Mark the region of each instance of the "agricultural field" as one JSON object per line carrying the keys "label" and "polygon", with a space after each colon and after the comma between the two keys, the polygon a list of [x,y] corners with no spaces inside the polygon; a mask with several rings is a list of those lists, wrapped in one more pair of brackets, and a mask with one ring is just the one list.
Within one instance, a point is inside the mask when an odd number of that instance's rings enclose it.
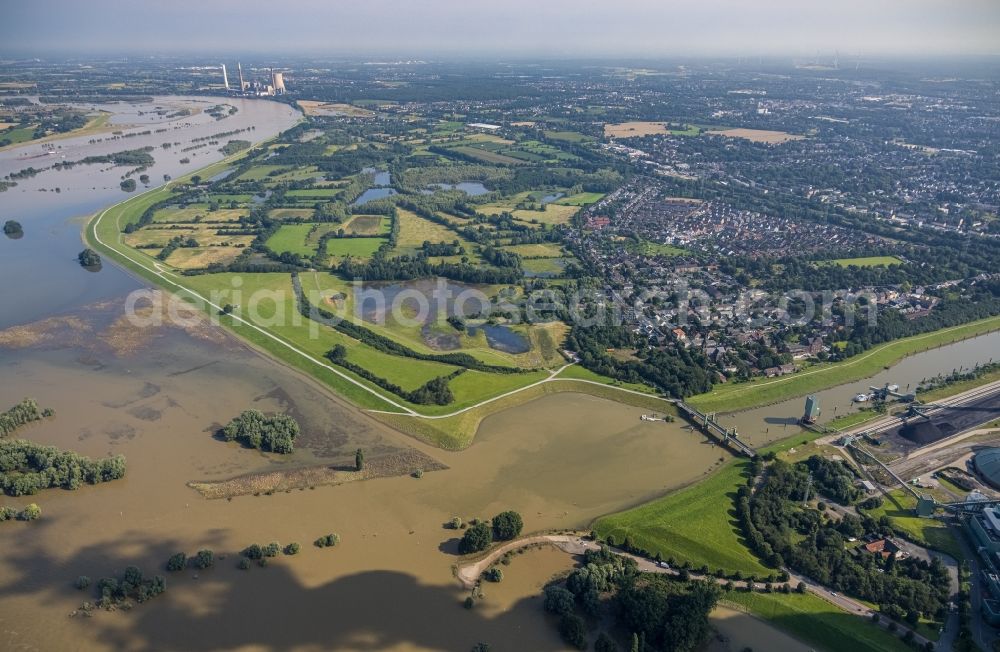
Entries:
{"label": "agricultural field", "polygon": [[310,208],[274,208],[267,213],[269,217],[276,220],[301,219],[311,219],[315,213],[314,209]]}
{"label": "agricultural field", "polygon": [[520,165],[522,161],[513,157],[495,152],[489,150],[478,146],[469,145],[448,148],[451,151],[489,164],[508,165]]}
{"label": "agricultural field", "polygon": [[[464,322],[447,321],[442,314],[413,322],[412,309],[404,306],[402,317],[337,327],[302,317],[293,288],[298,281],[311,302],[330,313],[355,309],[350,281],[363,276],[403,290],[426,292],[427,268],[446,270],[455,291],[476,287],[494,302],[524,302],[521,284],[537,277],[556,278],[573,258],[560,243],[543,238],[532,244],[509,244],[530,239],[530,232],[565,223],[583,207],[600,199],[604,193],[570,191],[603,176],[571,168],[576,156],[557,145],[583,146],[591,140],[569,129],[553,129],[544,143],[524,135],[468,134],[458,119],[435,123],[415,117],[409,135],[372,134],[362,139],[326,119],[265,146],[272,154],[257,162],[248,151],[162,187],[136,196],[108,211],[93,227],[96,247],[148,279],[202,297],[229,291],[239,275],[242,297],[231,300],[234,317],[222,317],[222,324],[265,351],[310,374],[359,406],[397,412],[419,421],[422,415],[443,416],[438,422],[406,426],[418,435],[445,447],[468,445],[481,418],[492,411],[549,392],[574,390],[656,403],[658,399],[621,392],[612,382],[566,377],[549,384],[550,372],[567,364],[561,351],[569,326],[557,321],[527,324],[475,316]],[[355,200],[369,188],[372,168],[404,175],[402,180],[383,178],[378,185],[396,192],[362,207]],[[485,196],[434,189],[433,184],[483,183],[490,192]],[[277,294],[264,309],[243,309],[255,289]],[[434,156],[417,167],[404,167],[401,148]],[[518,253],[519,258],[484,260],[484,248]],[[425,150],[436,146],[478,160],[475,164]],[[532,175],[556,174],[560,183],[531,183]],[[531,174],[516,181],[512,165]],[[515,223],[492,217],[510,211]],[[231,168],[241,170],[238,175],[216,176]],[[326,105],[309,110],[340,110]],[[316,258],[322,244],[326,256]]]}
{"label": "agricultural field", "polygon": [[231,263],[243,250],[242,248],[221,246],[211,246],[213,247],[185,248],[179,248],[172,252],[165,262],[174,267],[181,270],[201,269],[214,264],[224,264]]}
{"label": "agricultural field", "polygon": [[244,209],[238,209],[220,208],[212,211],[207,204],[194,204],[183,207],[167,208],[156,211],[153,219],[154,223],[166,223],[171,224],[205,222],[236,222],[247,215],[248,211]]}
{"label": "agricultural field", "polygon": [[388,233],[390,228],[390,220],[381,215],[355,215],[343,224],[344,232],[351,235],[370,236],[383,235]]}
{"label": "agricultural field", "polygon": [[313,116],[342,116],[367,118],[376,115],[371,110],[350,104],[338,103],[332,103],[307,100],[298,100],[298,104],[306,115]]}
{"label": "agricultural field", "polygon": [[634,121],[614,124],[604,124],[604,135],[608,138],[628,138],[664,134],[684,135],[697,136],[700,132],[699,128],[691,125],[685,125],[685,130],[670,129],[670,123],[666,122]]}
{"label": "agricultural field", "polygon": [[386,240],[378,237],[335,238],[327,240],[327,254],[333,260],[347,256],[358,258],[367,259],[371,257]]}
{"label": "agricultural field", "polygon": [[315,245],[308,244],[307,239],[315,225],[310,224],[288,224],[280,227],[278,231],[266,241],[266,246],[271,250],[277,253],[291,252],[306,256],[312,256],[315,252]]}
{"label": "agricultural field", "polygon": [[340,188],[333,188],[317,187],[319,188],[299,189],[295,189],[287,191],[286,195],[293,198],[305,198],[309,199],[313,198],[326,199],[334,198],[343,192]]}

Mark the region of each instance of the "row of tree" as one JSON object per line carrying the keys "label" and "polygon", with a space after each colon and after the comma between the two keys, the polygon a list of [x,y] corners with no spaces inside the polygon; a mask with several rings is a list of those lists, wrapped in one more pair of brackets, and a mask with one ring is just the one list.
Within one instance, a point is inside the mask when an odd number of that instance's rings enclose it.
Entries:
{"label": "row of tree", "polygon": [[120,455],[96,460],[68,451],[23,440],[0,440],[0,490],[11,496],[32,495],[45,488],[58,487],[71,490],[79,488],[83,483],[96,484],[121,478],[125,475],[126,467],[125,457]]}
{"label": "row of tree", "polygon": [[6,436],[12,433],[18,428],[31,422],[37,421],[54,414],[52,410],[47,408],[42,410],[34,399],[26,398],[21,402],[4,412],[0,414],[0,437]]}

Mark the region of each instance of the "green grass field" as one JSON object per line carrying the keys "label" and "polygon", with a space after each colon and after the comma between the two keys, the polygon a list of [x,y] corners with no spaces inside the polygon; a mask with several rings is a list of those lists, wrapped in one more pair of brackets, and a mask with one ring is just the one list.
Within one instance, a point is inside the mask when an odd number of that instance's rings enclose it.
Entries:
{"label": "green grass field", "polygon": [[308,219],[312,218],[315,213],[315,210],[311,208],[276,208],[269,211],[269,217],[279,220],[286,219],[293,219],[297,218]]}
{"label": "green grass field", "polygon": [[351,256],[355,258],[370,258],[380,246],[386,242],[385,238],[377,237],[339,238],[334,237],[327,240],[327,255],[338,258],[347,256]]}
{"label": "green grass field", "polygon": [[312,256],[316,253],[315,244],[306,243],[307,237],[314,226],[313,224],[287,224],[281,226],[277,232],[267,240],[266,247],[277,253],[293,252],[304,256]]}
{"label": "green grass field", "polygon": [[652,256],[658,255],[663,256],[677,256],[687,254],[688,250],[668,244],[656,243],[644,240],[639,246],[639,250],[643,255]]}
{"label": "green grass field", "polygon": [[365,235],[370,236],[387,234],[391,227],[391,219],[378,215],[354,215],[343,226],[345,233],[356,235]]}
{"label": "green grass field", "polygon": [[920,518],[915,515],[916,498],[901,489],[895,489],[885,496],[883,506],[866,512],[877,521],[883,515],[890,517],[893,527],[905,534],[905,538],[913,542],[945,553],[956,559],[963,559],[960,546],[946,525],[935,519]]}
{"label": "green grass field", "polygon": [[846,258],[823,261],[824,264],[834,264],[843,267],[853,266],[864,267],[886,266],[896,264],[901,264],[903,261],[896,257],[892,256],[876,256],[872,257]]}
{"label": "green grass field", "polygon": [[330,198],[335,197],[344,191],[339,188],[309,188],[307,189],[299,189],[287,191],[286,196],[296,198]]}
{"label": "green grass field", "polygon": [[514,252],[518,254],[523,258],[559,258],[563,256],[563,249],[559,244],[551,243],[538,243],[534,244],[524,244],[504,247],[505,250]]}
{"label": "green grass field", "polygon": [[593,139],[578,132],[570,131],[545,131],[544,134],[547,139],[572,143],[582,143]]}
{"label": "green grass field", "polygon": [[555,203],[563,205],[578,206],[583,206],[595,203],[603,198],[604,194],[593,192],[584,192],[559,199]]}
{"label": "green grass field", "polygon": [[865,618],[845,612],[834,605],[813,594],[749,593],[735,591],[724,594],[722,601],[736,606],[766,621],[799,640],[830,652],[905,652],[913,650],[900,639]]}
{"label": "green grass field", "polygon": [[501,165],[519,165],[523,162],[516,158],[495,152],[476,146],[460,146],[449,148],[449,151],[453,151],[464,156],[470,157],[486,163]]}
{"label": "green grass field", "polygon": [[772,379],[759,379],[749,382],[720,385],[709,392],[692,397],[687,401],[705,412],[731,412],[782,401],[871,376],[909,355],[978,335],[1000,329],[1000,315],[947,329],[901,339],[878,346],[842,362],[814,365],[809,370]]}
{"label": "green grass field", "polygon": [[521,262],[525,273],[540,276],[557,276],[563,273],[564,267],[564,262],[568,259],[556,258],[537,258],[533,259],[526,259]]}
{"label": "green grass field", "polygon": [[599,518],[592,527],[603,540],[612,535],[618,544],[628,537],[632,545],[642,548],[651,554],[660,553],[664,559],[672,557],[679,561],[689,561],[695,566],[706,564],[713,570],[721,568],[729,572],[735,571],[760,576],[768,575],[775,571],[766,567],[742,544],[734,514],[734,501],[738,488],[745,483],[746,460],[733,460],[711,476],[691,486],[626,511]]}
{"label": "green grass field", "polygon": [[32,140],[34,135],[35,129],[38,125],[29,125],[23,127],[6,129],[0,133],[0,140],[9,140],[11,145],[20,144]]}
{"label": "green grass field", "polygon": [[569,223],[570,219],[579,211],[579,207],[575,206],[550,203],[544,206],[543,210],[533,210],[519,209],[512,212],[513,216],[518,220],[523,222],[536,223],[551,225],[560,225]]}

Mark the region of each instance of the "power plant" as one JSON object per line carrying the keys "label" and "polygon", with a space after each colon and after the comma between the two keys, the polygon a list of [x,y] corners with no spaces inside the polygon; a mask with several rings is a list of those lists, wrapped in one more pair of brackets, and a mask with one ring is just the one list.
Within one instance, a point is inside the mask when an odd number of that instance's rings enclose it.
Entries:
{"label": "power plant", "polygon": [[283,72],[276,72],[273,68],[269,70],[269,77],[263,81],[255,80],[247,81],[244,77],[241,62],[237,62],[237,67],[239,82],[238,89],[230,86],[225,63],[221,65],[224,86],[226,91],[234,95],[243,96],[252,96],[256,97],[282,95],[287,92],[284,79]]}

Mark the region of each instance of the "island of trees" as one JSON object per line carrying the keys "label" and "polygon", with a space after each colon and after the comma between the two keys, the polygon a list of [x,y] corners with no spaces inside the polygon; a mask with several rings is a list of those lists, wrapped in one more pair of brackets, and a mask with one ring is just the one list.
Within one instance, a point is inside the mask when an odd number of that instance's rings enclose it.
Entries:
{"label": "island of trees", "polygon": [[6,236],[13,238],[17,238],[23,236],[23,229],[21,224],[14,220],[7,220],[3,226],[3,231]]}
{"label": "island of trees", "polygon": [[502,541],[511,540],[519,536],[523,527],[523,520],[518,512],[509,510],[496,515],[490,522],[482,521],[475,521],[465,531],[459,543],[459,554],[468,554],[482,551],[489,547],[494,541]]}
{"label": "island of trees", "polygon": [[83,484],[96,484],[122,478],[126,471],[125,457],[120,455],[96,460],[68,451],[23,440],[0,440],[0,490],[11,496],[31,495],[49,487],[59,487],[73,491]]}
{"label": "island of trees", "polygon": [[292,453],[295,438],[299,435],[300,427],[296,420],[287,415],[277,414],[268,416],[257,410],[246,410],[224,427],[220,432],[221,437],[227,441],[236,440],[248,447],[265,451],[284,454]]}
{"label": "island of trees", "polygon": [[78,261],[81,266],[87,268],[93,268],[101,265],[101,259],[98,253],[92,249],[86,248],[78,254]]}

